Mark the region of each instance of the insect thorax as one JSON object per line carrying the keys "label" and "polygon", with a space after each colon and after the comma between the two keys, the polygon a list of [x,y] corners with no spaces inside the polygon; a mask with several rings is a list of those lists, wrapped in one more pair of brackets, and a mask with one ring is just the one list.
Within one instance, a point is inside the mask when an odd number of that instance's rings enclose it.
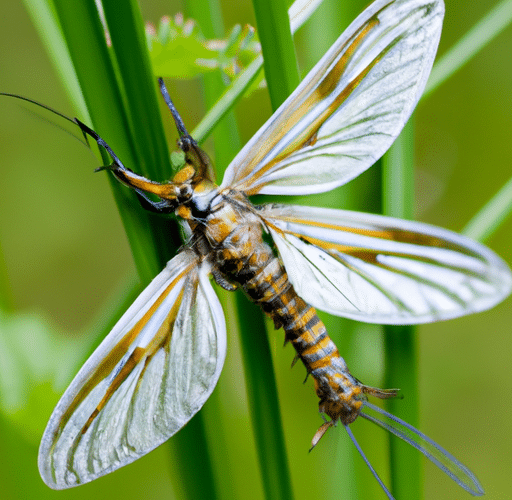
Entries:
{"label": "insect thorax", "polygon": [[214,200],[210,212],[206,215],[203,233],[212,253],[212,263],[226,276],[242,284],[248,279],[252,278],[267,261],[274,258],[273,250],[263,241],[263,227],[260,219],[255,213],[250,203],[242,193],[231,192],[225,195],[219,196],[218,201]]}

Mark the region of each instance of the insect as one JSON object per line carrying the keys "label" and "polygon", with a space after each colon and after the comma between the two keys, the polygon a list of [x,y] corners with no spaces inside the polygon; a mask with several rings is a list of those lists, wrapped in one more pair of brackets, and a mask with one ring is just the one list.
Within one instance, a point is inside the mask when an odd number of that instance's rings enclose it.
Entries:
{"label": "insect", "polygon": [[[419,431],[368,402],[366,397],[389,398],[397,392],[364,386],[350,372],[313,308],[364,321],[397,324],[429,322],[490,308],[510,292],[511,276],[507,266],[486,247],[449,231],[420,223],[345,211],[287,205],[253,206],[246,197],[257,194],[314,194],[341,186],[371,166],[389,147],[414,109],[430,72],[440,36],[444,8],[441,0],[377,0],[354,21],[293,93],[229,165],[219,187],[210,176],[209,159],[189,135],[162,82],[160,87],[177,126],[187,165],[169,182],[156,183],[128,170],[104,140],[80,121],[74,122],[109,153],[113,163],[107,168],[119,180],[136,191],[147,210],[179,215],[190,235],[186,245],[140,295],[75,377],[52,414],[40,444],[39,467],[44,481],[53,488],[62,489],[91,481],[139,458],[172,436],[202,407],[216,385],[226,354],[226,332],[222,310],[208,277],[227,290],[241,289],[281,327],[314,381],[320,411],[329,417],[313,438],[313,446],[337,421],[342,423],[389,498],[390,494],[365,457],[348,426],[359,416],[373,421],[416,447],[464,488],[475,495],[483,492],[476,478],[461,463]],[[264,232],[271,237],[274,247],[264,241]],[[157,195],[157,203],[148,194]]]}

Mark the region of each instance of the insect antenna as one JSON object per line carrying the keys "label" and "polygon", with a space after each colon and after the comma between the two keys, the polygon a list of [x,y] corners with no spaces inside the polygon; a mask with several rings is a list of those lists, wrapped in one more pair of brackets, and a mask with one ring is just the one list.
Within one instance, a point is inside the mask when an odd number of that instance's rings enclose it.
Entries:
{"label": "insect antenna", "polygon": [[[0,92],[0,96],[10,97],[33,104],[46,110],[76,125],[80,126],[77,122],[76,118],[72,118],[60,112],[49,106],[37,101],[27,97],[16,94]],[[56,123],[49,121],[53,125],[71,135],[76,139],[80,140],[73,134]],[[88,136],[81,130],[85,141],[85,145],[89,147]]]}
{"label": "insect antenna", "polygon": [[158,78],[158,82],[161,93],[172,115],[176,125],[180,138],[186,136],[190,137],[187,131],[183,121],[180,115],[176,109],[171,99],[167,89],[164,82],[162,78]]}
{"label": "insect antenna", "polygon": [[158,78],[158,82],[161,93],[171,113],[180,137],[179,142],[179,147],[185,154],[186,162],[194,167],[195,170],[194,181],[199,181],[205,178],[213,181],[215,177],[211,162],[207,154],[199,147],[197,143],[187,131],[183,121],[180,115],[174,106],[164,82],[162,78]]}
{"label": "insect antenna", "polygon": [[[16,94],[0,92],[0,95],[10,97],[33,104],[46,110],[78,126],[84,138],[86,146],[89,146],[88,137],[91,137],[97,144],[105,149],[109,153],[113,160],[114,165],[111,165],[115,168],[119,168],[123,170],[127,170],[119,159],[105,141],[93,130],[78,119],[70,117],[56,110],[49,106],[35,100]],[[110,167],[107,166],[97,167],[96,171],[102,170]]]}
{"label": "insect antenna", "polygon": [[11,97],[30,103],[45,109],[61,117],[70,122],[75,123],[74,119],[44,104],[37,101],[20,95],[9,93],[0,92],[0,95]]}

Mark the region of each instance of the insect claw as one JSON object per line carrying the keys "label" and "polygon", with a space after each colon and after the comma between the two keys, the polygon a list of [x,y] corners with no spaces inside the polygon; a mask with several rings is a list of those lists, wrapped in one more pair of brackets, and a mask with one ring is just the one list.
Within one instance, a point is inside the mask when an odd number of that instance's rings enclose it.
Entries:
{"label": "insect claw", "polygon": [[400,389],[383,389],[362,385],[362,389],[363,393],[376,397],[380,399],[389,399],[394,398],[403,399],[403,395],[400,391]]}
{"label": "insect claw", "polygon": [[308,371],[304,380],[303,383],[304,384],[306,383],[310,374],[310,372]]}
{"label": "insect claw", "polygon": [[100,166],[96,168],[95,168],[94,172],[99,172],[105,170],[113,170],[118,167],[113,163],[114,164]]}
{"label": "insect claw", "polygon": [[[291,368],[293,368],[296,363],[300,358],[299,354],[296,354],[293,359],[291,364]],[[286,339],[285,341],[285,346],[288,341]],[[306,379],[307,381],[307,376]],[[309,373],[308,374],[309,376]]]}

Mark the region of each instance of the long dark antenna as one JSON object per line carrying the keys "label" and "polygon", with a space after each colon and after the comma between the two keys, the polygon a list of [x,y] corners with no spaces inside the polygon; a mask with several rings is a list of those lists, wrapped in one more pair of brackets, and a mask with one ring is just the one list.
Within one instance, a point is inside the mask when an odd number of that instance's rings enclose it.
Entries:
{"label": "long dark antenna", "polygon": [[0,92],[0,95],[11,97],[24,101],[34,104],[47,110],[75,124],[76,124],[75,119],[72,118],[48,106],[37,101],[20,95],[8,93]]}
{"label": "long dark antenna", "polygon": [[[48,106],[30,98],[15,94],[0,92],[0,96],[12,97],[38,106],[78,126],[87,144],[85,145],[89,146],[87,138],[90,137],[100,146],[104,148],[109,154],[111,156],[116,167],[124,171],[127,170],[117,156],[106,142],[93,130],[82,122],[77,118],[72,118]],[[102,170],[107,167],[100,167],[95,170]]]}
{"label": "long dark antenna", "polygon": [[181,117],[175,107],[171,99],[167,89],[164,82],[162,78],[158,78],[159,88],[160,86],[160,91],[172,115],[176,125],[180,138],[184,136],[190,137],[186,129],[183,121]]}
{"label": "long dark antenna", "polygon": [[[88,140],[87,134],[78,122],[76,118],[70,117],[56,110],[51,107],[40,102],[27,97],[16,94],[0,92],[0,96],[5,96],[14,98],[28,103],[33,104],[46,110],[72,123],[80,128],[87,147],[90,147]],[[51,123],[58,128],[68,133],[81,142],[80,139],[56,123]]]}

